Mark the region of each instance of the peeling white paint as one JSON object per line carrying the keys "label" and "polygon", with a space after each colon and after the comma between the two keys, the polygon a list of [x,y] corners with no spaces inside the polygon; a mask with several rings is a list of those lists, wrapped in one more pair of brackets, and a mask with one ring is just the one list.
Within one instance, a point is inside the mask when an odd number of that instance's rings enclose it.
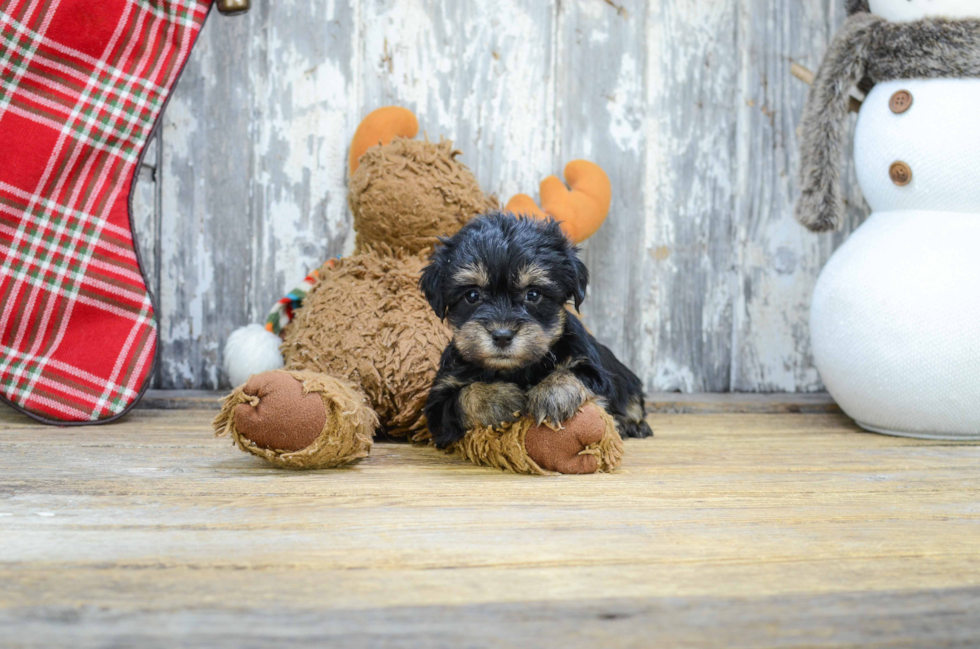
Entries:
{"label": "peeling white paint", "polygon": [[553,94],[551,60],[551,2],[529,3],[510,0],[492,5],[475,2],[446,2],[424,7],[414,1],[368,6],[378,13],[364,20],[364,68],[371,71],[363,80],[362,115],[383,104],[398,103],[416,110],[422,131],[433,141],[443,137],[453,140],[463,152],[462,161],[471,167],[487,193],[495,193],[504,201],[517,192],[535,193],[540,179],[557,171],[552,154]]}
{"label": "peeling white paint", "polygon": [[590,44],[594,45],[598,45],[605,44],[609,39],[609,33],[605,31],[601,31],[597,29],[590,32],[589,36],[589,40]]}
{"label": "peeling white paint", "polygon": [[[169,102],[163,117],[168,135],[167,142],[167,149],[171,157],[187,161],[192,164],[193,160],[191,153],[196,148],[199,125],[199,117],[189,99],[178,93],[173,96]],[[195,50],[195,54],[200,54],[199,50]]]}
{"label": "peeling white paint", "polygon": [[[161,384],[165,387],[218,387],[223,339],[232,328],[263,317],[273,302],[329,255],[350,253],[354,237],[346,204],[346,151],[359,119],[379,105],[398,104],[414,109],[427,136],[452,138],[486,190],[505,200],[518,191],[537,197],[539,181],[577,156],[592,159],[606,167],[615,187],[613,214],[585,249],[594,278],[585,307],[587,320],[616,351],[626,355],[650,390],[815,390],[821,386],[809,356],[806,319],[810,290],[823,262],[846,235],[813,237],[791,221],[797,161],[795,131],[806,90],[787,73],[790,59],[814,68],[843,12],[837,4],[808,0],[798,3],[623,0],[623,13],[603,1],[507,0],[497,3],[457,0],[333,0],[317,3],[283,0],[236,21],[210,20],[166,114],[159,182],[139,195],[138,228],[145,259],[160,266],[158,306],[161,323]],[[860,206],[860,195],[848,188],[850,204]],[[154,215],[156,195],[163,211]]]}
{"label": "peeling white paint", "polygon": [[643,114],[634,108],[641,103],[643,78],[634,57],[627,53],[622,58],[615,88],[612,94],[608,96],[608,103],[611,120],[609,135],[621,150],[640,155],[642,143]]}
{"label": "peeling white paint", "polygon": [[657,390],[668,392],[678,391],[687,393],[697,391],[699,382],[693,370],[689,367],[676,365],[672,360],[668,359],[657,364],[657,368],[653,380]]}
{"label": "peeling white paint", "polygon": [[830,254],[861,217],[863,200],[850,173],[844,178],[848,201],[854,208],[844,234],[815,236],[802,229],[792,217],[798,162],[796,129],[808,88],[803,83],[792,83],[788,68],[791,60],[815,69],[832,33],[826,26],[843,20],[842,4],[823,5],[809,0],[798,6],[773,5],[765,14],[743,10],[740,15],[738,40],[749,53],[740,67],[738,114],[738,179],[732,195],[736,198],[735,235],[738,250],[733,335],[732,389],[741,390],[782,391],[815,391],[823,388],[811,360],[808,327],[810,298],[818,273]]}

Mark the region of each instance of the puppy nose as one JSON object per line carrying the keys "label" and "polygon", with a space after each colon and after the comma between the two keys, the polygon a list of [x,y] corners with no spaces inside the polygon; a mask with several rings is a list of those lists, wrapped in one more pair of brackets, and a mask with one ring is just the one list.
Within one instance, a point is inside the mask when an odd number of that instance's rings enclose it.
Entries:
{"label": "puppy nose", "polygon": [[515,334],[515,330],[508,328],[501,328],[495,330],[491,333],[491,337],[494,343],[497,347],[504,348],[508,347],[511,343]]}

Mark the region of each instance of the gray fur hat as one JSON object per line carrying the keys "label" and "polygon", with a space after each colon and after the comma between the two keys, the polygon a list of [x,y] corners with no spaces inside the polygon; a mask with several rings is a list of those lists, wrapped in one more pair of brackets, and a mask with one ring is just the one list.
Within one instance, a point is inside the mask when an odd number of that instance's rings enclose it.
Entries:
{"label": "gray fur hat", "polygon": [[867,0],[847,0],[847,10],[850,15],[858,12],[870,12],[869,1]]}
{"label": "gray fur hat", "polygon": [[801,125],[800,173],[801,195],[795,207],[797,221],[813,231],[839,230],[843,222],[844,208],[840,185],[841,168],[846,141],[851,87],[859,82],[863,90],[869,90],[875,83],[898,79],[916,79],[980,77],[980,19],[953,20],[933,18],[910,22],[891,22],[867,12],[867,0],[849,0],[848,9],[855,12],[846,21],[834,39],[818,70],[804,109]]}

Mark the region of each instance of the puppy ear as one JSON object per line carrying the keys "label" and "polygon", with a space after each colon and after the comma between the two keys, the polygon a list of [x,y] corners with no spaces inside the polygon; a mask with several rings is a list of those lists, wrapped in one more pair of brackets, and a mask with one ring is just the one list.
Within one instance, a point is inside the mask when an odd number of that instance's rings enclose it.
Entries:
{"label": "puppy ear", "polygon": [[574,283],[573,294],[575,307],[577,311],[584,300],[589,280],[589,273],[587,268],[583,262],[579,259],[577,252],[577,248],[573,248],[569,251],[569,255],[574,278]]}
{"label": "puppy ear", "polygon": [[447,306],[444,298],[443,265],[441,257],[435,252],[430,258],[430,262],[423,271],[419,281],[419,286],[428,302],[433,310],[440,319],[445,319]]}

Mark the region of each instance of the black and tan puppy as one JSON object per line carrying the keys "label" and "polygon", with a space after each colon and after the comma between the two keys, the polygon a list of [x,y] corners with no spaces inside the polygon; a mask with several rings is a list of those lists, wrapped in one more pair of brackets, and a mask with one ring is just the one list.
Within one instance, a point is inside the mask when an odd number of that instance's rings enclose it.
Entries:
{"label": "black and tan puppy", "polygon": [[641,381],[604,346],[598,343],[564,306],[572,300],[577,308],[584,298],[589,274],[572,244],[555,221],[526,218],[503,213],[492,213],[473,219],[454,236],[442,240],[420,279],[420,286],[435,312],[450,323],[455,336],[444,352],[424,410],[433,439],[440,449],[463,438],[467,429],[515,421],[520,415],[529,415],[539,424],[546,420],[557,425],[571,417],[588,398],[598,398],[614,418],[623,437],[646,437],[653,434],[644,420],[644,403]]}

